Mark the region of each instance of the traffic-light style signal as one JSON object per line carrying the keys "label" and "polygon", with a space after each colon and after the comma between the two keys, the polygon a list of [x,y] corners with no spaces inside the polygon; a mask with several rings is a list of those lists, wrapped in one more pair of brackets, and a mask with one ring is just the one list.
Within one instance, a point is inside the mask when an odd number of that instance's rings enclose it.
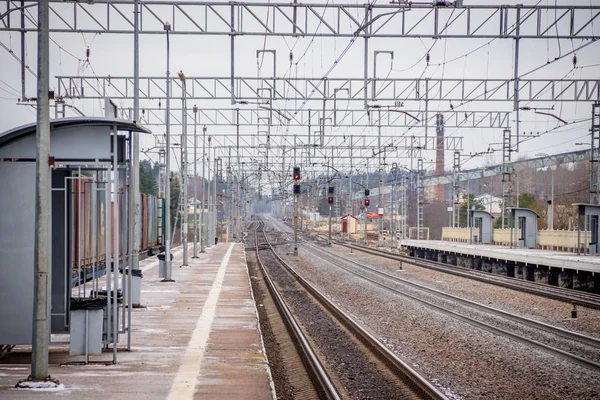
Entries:
{"label": "traffic-light style signal", "polygon": [[296,194],[300,194],[300,186],[299,184],[295,184],[294,186],[293,193]]}
{"label": "traffic-light style signal", "polygon": [[329,186],[328,191],[329,195],[332,195],[334,192],[334,186]]}
{"label": "traffic-light style signal", "polygon": [[369,196],[370,194],[370,190],[369,189],[365,189],[365,196]]}
{"label": "traffic-light style signal", "polygon": [[333,204],[334,200],[333,196],[329,196],[328,198],[328,202],[329,204]]}
{"label": "traffic-light style signal", "polygon": [[299,181],[300,179],[300,167],[294,167],[293,170],[293,177],[294,181]]}
{"label": "traffic-light style signal", "polygon": [[370,204],[370,199],[365,199],[364,202],[364,204],[367,208]]}

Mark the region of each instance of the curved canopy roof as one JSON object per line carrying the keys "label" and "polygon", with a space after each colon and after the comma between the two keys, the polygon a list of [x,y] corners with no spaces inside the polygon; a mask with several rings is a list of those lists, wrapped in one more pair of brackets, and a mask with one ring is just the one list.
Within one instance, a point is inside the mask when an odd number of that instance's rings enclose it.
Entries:
{"label": "curved canopy roof", "polygon": [[[113,118],[93,117],[74,117],[72,118],[56,119],[50,121],[50,130],[66,127],[106,126],[112,127],[116,125],[117,131],[128,131],[144,133],[151,133],[151,131],[131,121],[117,119]],[[36,133],[37,123],[31,123],[0,133],[0,147],[1,147],[13,141]]]}

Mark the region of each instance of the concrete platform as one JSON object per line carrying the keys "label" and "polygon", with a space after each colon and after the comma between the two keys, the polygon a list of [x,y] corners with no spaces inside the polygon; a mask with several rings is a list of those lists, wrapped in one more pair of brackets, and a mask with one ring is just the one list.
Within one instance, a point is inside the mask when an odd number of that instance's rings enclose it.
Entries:
{"label": "concrete platform", "polygon": [[566,269],[576,271],[585,271],[595,273],[600,273],[600,256],[589,256],[579,255],[572,253],[535,249],[513,248],[502,246],[498,246],[478,244],[468,244],[464,243],[434,240],[402,240],[401,245],[403,246],[441,251],[478,257],[490,258],[499,260],[516,262],[534,266],[545,266],[553,268]]}
{"label": "concrete platform", "polygon": [[94,363],[87,365],[78,364],[84,357],[68,355],[68,345],[52,345],[50,352],[50,375],[61,382],[61,387],[50,391],[15,389],[13,385],[30,374],[31,349],[25,346],[18,346],[10,353],[0,356],[0,399],[136,399],[275,399],[275,394],[265,354],[255,306],[250,286],[243,244],[224,243],[210,248],[197,259],[189,258],[189,268],[180,268],[182,248],[174,250],[173,283],[162,283],[158,277],[156,256],[140,262],[145,277],[142,282],[142,303],[146,308],[134,309],[132,317],[132,350],[125,351],[125,338],[121,336],[117,364],[112,366],[112,350],[90,359]]}

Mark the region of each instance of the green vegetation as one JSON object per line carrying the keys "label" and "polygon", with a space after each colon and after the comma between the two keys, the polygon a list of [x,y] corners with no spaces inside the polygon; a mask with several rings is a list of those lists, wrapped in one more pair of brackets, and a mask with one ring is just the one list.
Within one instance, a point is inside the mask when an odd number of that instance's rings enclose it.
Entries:
{"label": "green vegetation", "polygon": [[471,192],[468,196],[468,200],[463,200],[460,206],[459,212],[460,224],[461,227],[467,227],[467,215],[468,209],[481,210],[485,210],[485,206],[480,199],[475,199],[475,195]]}
{"label": "green vegetation", "polygon": [[154,165],[154,167],[149,160],[145,160],[140,162],[139,167],[139,187],[140,193],[155,195],[159,194],[158,193],[156,179],[158,175],[158,166]]}

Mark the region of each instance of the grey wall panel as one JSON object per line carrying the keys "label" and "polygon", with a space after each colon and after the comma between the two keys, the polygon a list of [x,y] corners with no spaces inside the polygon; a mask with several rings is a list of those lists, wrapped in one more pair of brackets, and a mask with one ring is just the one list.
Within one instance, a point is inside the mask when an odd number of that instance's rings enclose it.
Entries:
{"label": "grey wall panel", "polygon": [[[110,148],[111,144],[109,127],[103,126],[87,126],[85,127],[69,127],[56,129],[51,132],[52,139],[50,143],[51,148],[50,155],[58,159],[108,159],[110,156]],[[5,158],[36,158],[36,140],[35,135],[30,135],[22,139],[10,143],[0,149],[0,157]]]}
{"label": "grey wall panel", "polygon": [[32,336],[34,261],[35,163],[6,163],[0,162],[0,344],[31,344]]}

